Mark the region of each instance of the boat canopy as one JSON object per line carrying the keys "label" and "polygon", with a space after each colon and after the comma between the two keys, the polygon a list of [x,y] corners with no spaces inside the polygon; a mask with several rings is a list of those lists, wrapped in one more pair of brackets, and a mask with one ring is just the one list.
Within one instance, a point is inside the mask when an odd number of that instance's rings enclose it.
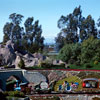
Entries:
{"label": "boat canopy", "polygon": [[96,82],[100,81],[96,78],[86,78],[82,80],[85,81],[98,81]]}

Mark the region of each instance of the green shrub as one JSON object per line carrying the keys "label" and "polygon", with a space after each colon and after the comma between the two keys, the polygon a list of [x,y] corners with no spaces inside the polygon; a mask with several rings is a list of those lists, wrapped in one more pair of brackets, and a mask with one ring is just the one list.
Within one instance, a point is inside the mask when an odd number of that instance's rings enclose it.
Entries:
{"label": "green shrub", "polygon": [[6,65],[2,66],[5,68],[8,68],[8,66]]}
{"label": "green shrub", "polygon": [[42,68],[49,68],[49,70],[52,66],[52,64],[44,62],[42,62],[41,65]]}
{"label": "green shrub", "polygon": [[85,68],[92,68],[93,66],[89,63],[87,63],[83,66],[85,66]]}
{"label": "green shrub", "polygon": [[60,67],[64,68],[65,66],[65,64],[63,63],[59,65]]}
{"label": "green shrub", "polygon": [[55,100],[60,100],[60,98],[56,96],[52,99]]}
{"label": "green shrub", "polygon": [[18,65],[21,69],[24,69],[25,68],[25,64],[23,59],[21,59]]}
{"label": "green shrub", "polygon": [[94,61],[94,64],[97,65],[98,63],[98,61]]}
{"label": "green shrub", "polygon": [[16,97],[25,97],[24,93],[19,91],[11,91],[7,92],[5,92],[3,93],[7,96]]}
{"label": "green shrub", "polygon": [[31,94],[31,88],[30,87],[26,87],[26,94]]}

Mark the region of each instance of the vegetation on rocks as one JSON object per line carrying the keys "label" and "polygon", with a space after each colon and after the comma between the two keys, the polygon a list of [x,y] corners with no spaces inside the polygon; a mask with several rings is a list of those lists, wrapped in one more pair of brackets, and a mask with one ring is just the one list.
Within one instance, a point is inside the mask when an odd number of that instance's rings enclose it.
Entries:
{"label": "vegetation on rocks", "polygon": [[[96,39],[92,37],[88,38],[88,39],[83,41],[82,43],[74,44],[68,44],[63,47],[60,51],[58,56],[59,58],[60,59],[66,62],[67,63],[71,64],[72,65],[76,66],[80,66],[80,70],[82,65],[83,66],[84,66],[85,69],[94,68],[96,65],[97,67],[99,63],[100,65],[100,54],[99,56],[100,52],[100,45],[99,47],[100,43],[100,40]],[[79,67],[75,68],[77,69]]]}
{"label": "vegetation on rocks", "polygon": [[14,97],[25,97],[24,93],[19,91],[10,91],[8,92],[4,92],[4,95]]}
{"label": "vegetation on rocks", "polygon": [[[61,30],[59,34],[57,35],[56,40],[56,46],[57,44],[60,51],[58,57],[60,59],[64,61],[69,64],[76,66],[80,66],[80,68],[78,67],[74,67],[77,69],[88,69],[92,68],[94,69],[96,65],[100,64],[100,43],[99,32],[100,22],[100,18],[99,18],[97,23],[97,27],[96,28],[96,23],[92,17],[93,16],[89,15],[85,18],[82,14],[81,6],[79,6],[74,9],[72,13],[71,13],[66,16],[62,15],[58,21],[58,28]],[[91,66],[91,63],[94,63],[94,65],[92,64]],[[100,69],[99,67],[98,69]],[[85,67],[82,67],[83,66]]]}
{"label": "vegetation on rocks", "polygon": [[25,68],[25,64],[23,59],[21,59],[18,65],[20,67],[18,68],[24,69]]}
{"label": "vegetation on rocks", "polygon": [[100,77],[100,73],[94,72],[80,72],[77,76],[81,78],[81,79],[88,78],[92,78],[90,77],[95,78],[99,79]]}
{"label": "vegetation on rocks", "polygon": [[[60,30],[60,31],[55,39],[56,43],[56,49],[59,50],[59,55],[56,57],[55,55],[53,58],[62,60],[63,61],[67,64],[68,64],[70,69],[100,69],[100,29],[99,31],[100,23],[100,18],[98,19],[97,26],[95,20],[93,19],[91,15],[89,15],[86,17],[85,18],[82,14],[81,6],[79,6],[74,9],[72,13],[71,13],[66,16],[62,15],[58,21],[58,27]],[[25,65],[32,66],[38,66],[37,69],[39,68],[42,69],[53,69],[51,68],[57,69],[55,68],[61,69],[65,69],[64,64],[58,65],[53,65],[51,61],[55,59],[51,59],[48,61],[42,61],[39,63],[38,63],[40,59],[38,56],[35,60],[34,58],[34,54],[33,56],[32,53],[39,52],[44,53],[48,51],[49,50],[45,51],[44,48],[44,38],[42,35],[42,27],[37,19],[35,22],[33,17],[28,17],[25,21],[23,26],[21,25],[23,20],[24,15],[13,13],[9,15],[9,22],[6,23],[3,28],[4,38],[3,36],[3,41],[0,45],[0,65],[8,65],[15,64],[14,61],[16,60],[16,56],[19,56],[15,54],[16,51],[22,55],[20,56],[22,56],[28,53],[31,53],[32,56],[25,61],[25,59],[21,60],[19,64],[20,69],[21,68],[24,68]],[[7,42],[8,44],[5,43]],[[12,43],[11,45],[9,44]],[[9,41],[10,39],[10,43]]]}

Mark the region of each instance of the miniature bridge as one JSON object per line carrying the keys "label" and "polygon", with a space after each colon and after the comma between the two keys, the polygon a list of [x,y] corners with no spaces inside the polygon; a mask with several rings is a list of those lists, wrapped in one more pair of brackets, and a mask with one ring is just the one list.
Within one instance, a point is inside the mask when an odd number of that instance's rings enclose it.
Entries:
{"label": "miniature bridge", "polygon": [[6,89],[6,80],[11,76],[13,76],[22,82],[32,82],[36,84],[40,82],[41,81],[46,81],[47,80],[44,75],[43,75],[40,73],[36,71],[33,72],[25,70],[0,70],[0,87],[4,92]]}
{"label": "miniature bridge", "polygon": [[24,82],[28,81],[24,78],[23,74],[24,75],[25,70],[1,70],[0,73],[0,87],[2,90],[6,90],[6,80],[11,76],[15,76],[16,77],[23,82]]}

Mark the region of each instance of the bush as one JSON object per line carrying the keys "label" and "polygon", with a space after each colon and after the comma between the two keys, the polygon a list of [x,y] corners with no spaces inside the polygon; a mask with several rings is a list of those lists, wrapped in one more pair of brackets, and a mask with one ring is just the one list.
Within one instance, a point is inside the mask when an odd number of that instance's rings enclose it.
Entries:
{"label": "bush", "polygon": [[8,68],[8,66],[6,65],[2,66],[5,68]]}
{"label": "bush", "polygon": [[24,93],[19,91],[11,91],[7,92],[4,92],[5,97],[6,96],[17,97],[25,97]]}
{"label": "bush", "polygon": [[42,62],[41,65],[42,68],[49,68],[49,70],[52,66],[52,64],[44,62]]}
{"label": "bush", "polygon": [[25,64],[23,59],[21,59],[18,65],[21,69],[24,69],[25,68]]}
{"label": "bush", "polygon": [[53,66],[52,61],[52,59],[48,59],[46,60],[42,62],[41,62],[39,66],[43,68],[48,68],[49,69]]}
{"label": "bush", "polygon": [[98,63],[98,61],[94,61],[94,64],[97,65]]}
{"label": "bush", "polygon": [[87,63],[83,66],[85,66],[85,68],[92,68],[93,66],[89,63]]}
{"label": "bush", "polygon": [[55,96],[53,99],[54,100],[60,100],[60,98]]}
{"label": "bush", "polygon": [[64,68],[65,66],[65,64],[63,63],[59,65],[60,67]]}
{"label": "bush", "polygon": [[75,63],[78,59],[79,54],[80,56],[81,50],[81,45],[77,43],[75,44],[66,44],[60,51],[58,57],[58,59],[60,59],[65,62],[71,64]]}
{"label": "bush", "polygon": [[26,87],[26,94],[31,94],[31,88],[30,87]]}

